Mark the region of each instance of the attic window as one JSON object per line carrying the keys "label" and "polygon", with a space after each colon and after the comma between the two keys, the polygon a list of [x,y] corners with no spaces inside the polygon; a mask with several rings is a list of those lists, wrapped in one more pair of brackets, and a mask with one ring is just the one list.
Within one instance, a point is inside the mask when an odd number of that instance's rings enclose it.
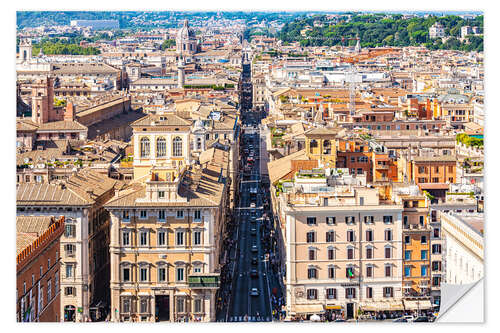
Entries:
{"label": "attic window", "polygon": [[175,128],[175,131],[179,131],[179,128]]}
{"label": "attic window", "polygon": [[141,130],[145,131],[148,129],[144,128]]}

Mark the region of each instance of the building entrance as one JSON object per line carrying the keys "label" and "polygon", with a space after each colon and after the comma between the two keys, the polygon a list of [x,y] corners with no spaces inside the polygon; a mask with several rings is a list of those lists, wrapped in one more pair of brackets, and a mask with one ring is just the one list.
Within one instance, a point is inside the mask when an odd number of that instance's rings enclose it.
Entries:
{"label": "building entrance", "polygon": [[347,303],[346,310],[346,319],[352,319],[354,316],[354,304],[352,303]]}
{"label": "building entrance", "polygon": [[155,298],[155,319],[157,322],[160,321],[170,321],[170,300],[168,295],[162,296],[164,295],[156,295]]}

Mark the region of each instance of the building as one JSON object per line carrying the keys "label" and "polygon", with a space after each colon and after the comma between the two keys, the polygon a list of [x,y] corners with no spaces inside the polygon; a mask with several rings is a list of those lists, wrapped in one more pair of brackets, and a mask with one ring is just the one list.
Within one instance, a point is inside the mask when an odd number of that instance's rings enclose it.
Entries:
{"label": "building", "polygon": [[445,249],[443,251],[445,266],[446,278],[445,282],[449,284],[467,284],[476,282],[483,277],[484,273],[484,214],[480,213],[476,213],[461,215],[450,213],[440,213],[442,234]]}
{"label": "building", "polygon": [[429,36],[431,39],[436,38],[440,38],[445,37],[445,32],[444,28],[439,22],[435,22],[429,29]]}
{"label": "building", "polygon": [[117,20],[71,20],[69,24],[73,27],[89,27],[95,30],[104,29],[119,29],[119,21]]}
{"label": "building", "polygon": [[16,220],[16,244],[17,248],[16,269],[16,314],[17,322],[57,322],[61,319],[60,300],[60,240],[65,229],[64,216],[57,219],[52,216],[18,216]]}
{"label": "building", "polygon": [[61,257],[61,277],[60,281],[61,303],[59,318],[65,321],[83,321],[87,319],[95,320],[95,313],[91,313],[90,308],[100,302],[109,302],[109,216],[103,206],[114,194],[117,181],[99,173],[88,169],[84,169],[58,184],[52,183],[22,183],[17,185],[17,214],[24,216],[47,216],[60,215],[65,217],[65,230],[60,240],[60,247],[58,251]]}
{"label": "building", "polygon": [[229,205],[229,153],[218,148],[202,153],[197,163],[190,162],[189,139],[189,122],[172,114],[159,115],[149,115],[133,124],[134,132],[134,181],[129,188],[119,192],[106,206],[111,215],[111,299],[112,321],[143,321],[147,322],[162,321],[215,321],[215,296],[219,286],[220,259],[222,236],[225,231],[226,210]]}
{"label": "building", "polygon": [[471,26],[462,26],[460,32],[461,30],[461,38],[465,38],[468,34],[469,35],[473,34],[473,30],[472,30]]}
{"label": "building", "polygon": [[327,315],[344,313],[347,319],[358,317],[358,311],[402,311],[402,226],[401,221],[402,205],[381,200],[378,189],[367,187],[365,177],[350,174],[347,169],[327,169],[323,171],[319,169],[296,171],[292,182],[286,181],[272,191],[273,204],[277,218],[282,224],[282,235],[285,252],[286,272],[285,276],[287,317],[299,315],[304,316],[326,312]]}
{"label": "building", "polygon": [[187,18],[183,22],[183,26],[179,30],[176,37],[176,51],[178,55],[187,59],[191,59],[192,56],[199,51],[199,47],[197,39],[194,30],[190,27]]}

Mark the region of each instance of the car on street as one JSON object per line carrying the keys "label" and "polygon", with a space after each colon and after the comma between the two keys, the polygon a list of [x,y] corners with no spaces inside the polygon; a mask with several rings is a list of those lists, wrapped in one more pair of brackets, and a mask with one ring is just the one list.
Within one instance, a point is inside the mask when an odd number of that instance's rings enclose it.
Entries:
{"label": "car on street", "polygon": [[259,296],[260,293],[259,292],[257,288],[252,288],[249,293],[251,297],[252,296]]}
{"label": "car on street", "polygon": [[253,201],[250,205],[251,208],[255,208],[256,206],[256,205]]}
{"label": "car on street", "polygon": [[429,318],[426,316],[419,316],[416,318],[411,322],[429,322]]}
{"label": "car on street", "polygon": [[254,228],[253,227],[250,231],[251,235],[256,235],[256,229]]}
{"label": "car on street", "polygon": [[258,249],[256,245],[253,245],[251,249],[252,252],[258,252]]}
{"label": "car on street", "polygon": [[252,269],[250,273],[250,275],[253,279],[254,278],[258,277],[258,271],[256,269]]}
{"label": "car on street", "polygon": [[251,262],[252,265],[257,265],[258,261],[258,258],[256,257],[252,257]]}
{"label": "car on street", "polygon": [[408,320],[404,317],[401,317],[394,319],[393,322],[408,322]]}

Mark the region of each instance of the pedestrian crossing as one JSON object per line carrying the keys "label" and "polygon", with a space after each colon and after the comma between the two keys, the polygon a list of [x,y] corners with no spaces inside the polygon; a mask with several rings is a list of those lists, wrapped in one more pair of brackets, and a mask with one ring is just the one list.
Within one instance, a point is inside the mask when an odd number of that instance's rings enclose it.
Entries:
{"label": "pedestrian crossing", "polygon": [[270,322],[272,321],[270,316],[265,316],[267,317],[261,316],[232,316],[228,318],[228,322]]}

